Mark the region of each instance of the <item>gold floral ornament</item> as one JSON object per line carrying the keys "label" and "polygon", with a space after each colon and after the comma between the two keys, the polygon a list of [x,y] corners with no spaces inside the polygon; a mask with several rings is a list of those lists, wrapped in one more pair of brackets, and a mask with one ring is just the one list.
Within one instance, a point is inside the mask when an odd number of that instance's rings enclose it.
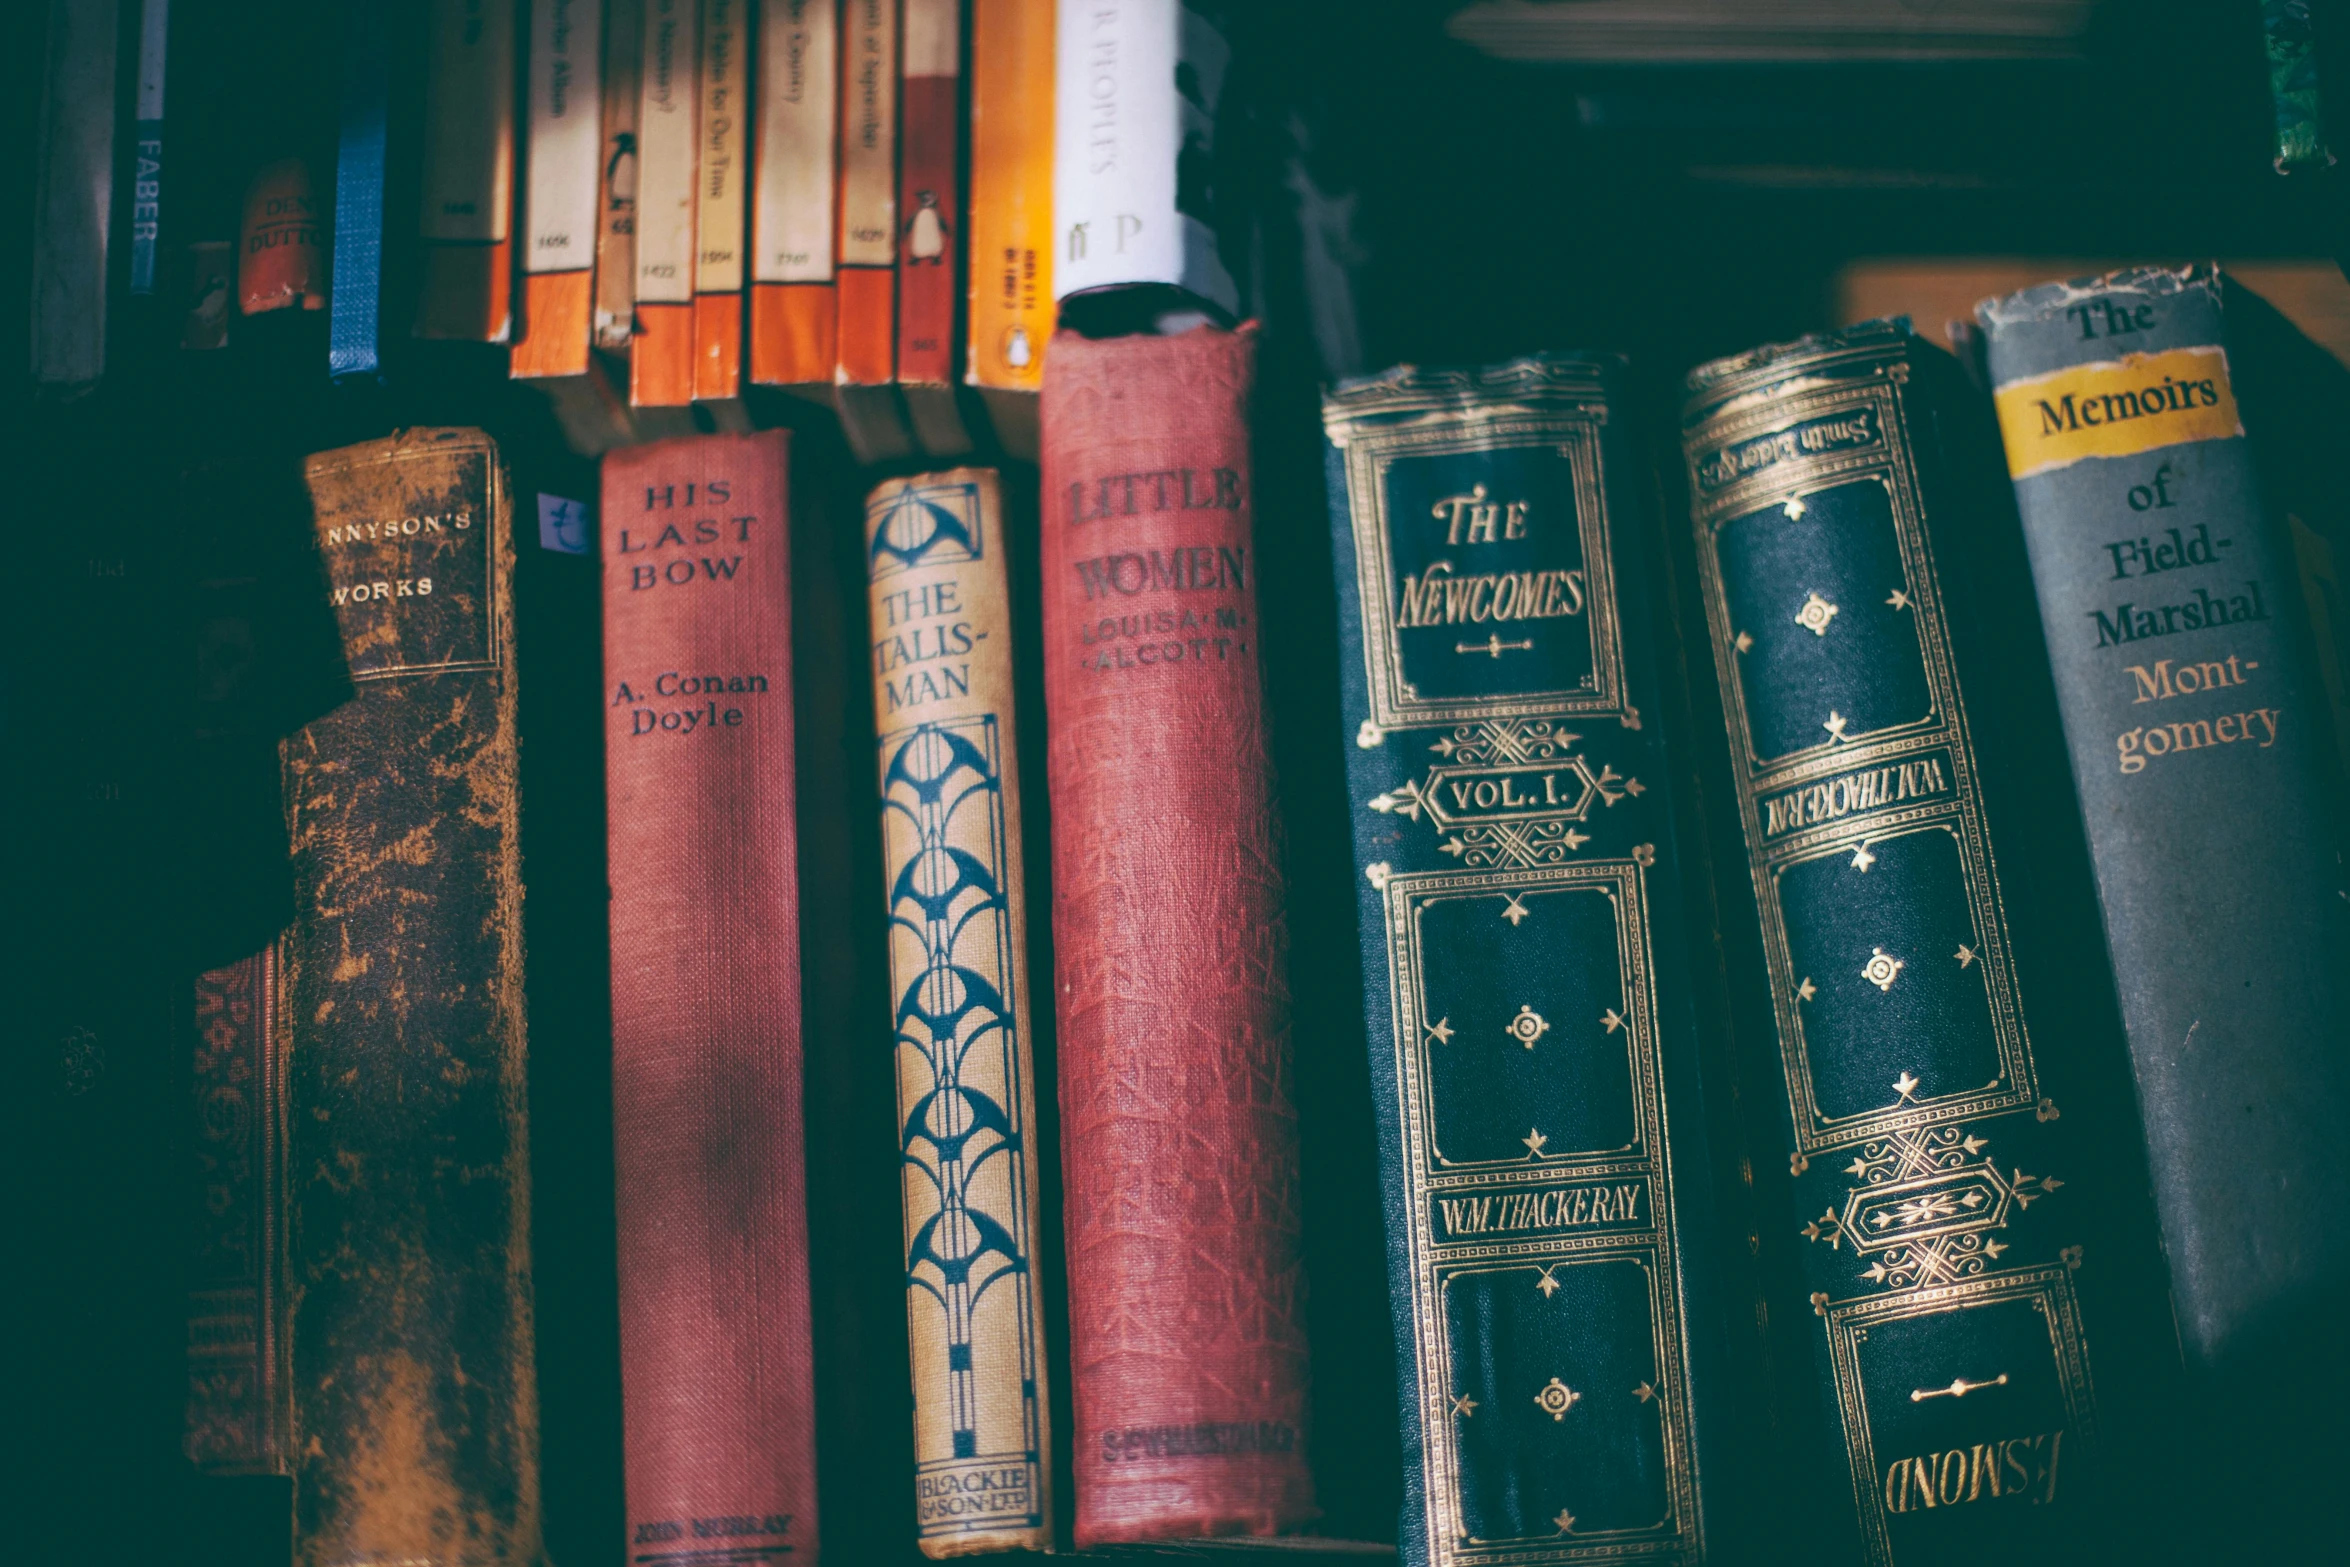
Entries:
{"label": "gold floral ornament", "polygon": [[1793,618],[1795,623],[1823,638],[1830,623],[1839,612],[1838,606],[1815,592],[1809,592],[1805,602]]}
{"label": "gold floral ornament", "polygon": [[1564,1416],[1583,1395],[1567,1386],[1555,1376],[1535,1395],[1534,1402],[1556,1421],[1563,1420]]}
{"label": "gold floral ornament", "polygon": [[1528,1005],[1522,1004],[1517,1013],[1505,1026],[1505,1031],[1530,1051],[1539,1038],[1548,1031],[1550,1025]]}
{"label": "gold floral ornament", "polygon": [[1878,987],[1881,992],[1889,992],[1905,965],[1903,960],[1884,953],[1881,947],[1873,947],[1871,958],[1861,971],[1862,977]]}

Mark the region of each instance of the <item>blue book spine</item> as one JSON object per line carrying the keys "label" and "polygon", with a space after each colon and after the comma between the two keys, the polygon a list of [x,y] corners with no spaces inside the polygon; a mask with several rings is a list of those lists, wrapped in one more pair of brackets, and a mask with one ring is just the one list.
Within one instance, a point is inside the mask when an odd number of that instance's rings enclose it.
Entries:
{"label": "blue book spine", "polygon": [[1710,1445],[1723,1385],[1708,1268],[1712,1221],[1687,965],[1640,521],[1610,359],[1555,355],[1471,371],[1399,371],[1341,386],[1325,399],[1345,729],[1368,1032],[1397,1341],[1405,1469],[1402,1559],[1435,1567],[1618,1560],[1693,1564],[1706,1556],[1720,1487]]}
{"label": "blue book spine", "polygon": [[[1979,727],[2028,715],[1977,615],[1954,615],[1958,563],[1976,561],[1996,519],[1973,502],[2000,499],[1990,431],[1962,451],[1953,437],[1957,369],[1898,323],[1878,322],[1705,365],[1690,377],[1683,434],[1699,592],[1725,717],[1733,798],[1749,872],[1758,974],[1743,974],[1761,1050],[1752,1085],[1781,1100],[1788,1211],[1760,1219],[1770,1242],[1796,1250],[1805,1298],[1773,1301],[1809,1338],[1821,1415],[1822,1486],[1849,1499],[1848,1538],[1870,1564],[2075,1561],[2109,1518],[2099,1497],[2100,1398],[2090,1364],[2091,1323],[2110,1366],[2142,1371],[2152,1271],[2140,1177],[2113,1153],[2127,1097],[2109,998],[2101,1020],[2078,1001],[2097,964],[2066,945],[2060,909],[2090,907],[2085,876],[2063,883],[2033,826],[2048,815],[2045,789],[2027,794],[2015,816],[1987,815],[1986,779],[2015,780],[2013,735]],[[1986,738],[2000,765],[1988,775],[1977,755]]]}
{"label": "blue book spine", "polygon": [[[2136,1075],[2181,1338],[2193,1363],[2223,1373],[2263,1339],[2303,1324],[2336,1334],[2350,1261],[2350,919],[2335,814],[2340,778],[2341,614],[2336,554],[2344,545],[2339,469],[2316,445],[2339,438],[2339,419],[2316,418],[2305,441],[2295,404],[2345,409],[2341,369],[2264,381],[2258,306],[2208,267],[2139,270],[2034,289],[1982,306],[2000,425],[2015,486]],[[2308,506],[2263,455],[2321,469]],[[2258,427],[2265,388],[2281,421]]]}
{"label": "blue book spine", "polygon": [[336,382],[372,383],[381,379],[381,329],[390,56],[393,43],[380,0],[348,0],[343,10],[343,68],[336,178],[329,328],[329,376]]}

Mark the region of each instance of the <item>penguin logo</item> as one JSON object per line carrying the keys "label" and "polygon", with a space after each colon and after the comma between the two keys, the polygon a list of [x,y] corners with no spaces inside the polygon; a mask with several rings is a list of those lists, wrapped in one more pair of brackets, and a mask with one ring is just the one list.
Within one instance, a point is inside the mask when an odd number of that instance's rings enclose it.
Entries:
{"label": "penguin logo", "polygon": [[940,265],[944,255],[947,230],[936,192],[925,188],[917,193],[917,209],[906,225],[908,258],[913,262]]}
{"label": "penguin logo", "polygon": [[633,207],[637,182],[637,148],[634,133],[622,132],[615,136],[612,152],[604,169],[610,208],[615,211]]}
{"label": "penguin logo", "polygon": [[1013,369],[1025,369],[1033,362],[1034,350],[1025,325],[1016,323],[1005,334],[1003,345],[1005,362]]}

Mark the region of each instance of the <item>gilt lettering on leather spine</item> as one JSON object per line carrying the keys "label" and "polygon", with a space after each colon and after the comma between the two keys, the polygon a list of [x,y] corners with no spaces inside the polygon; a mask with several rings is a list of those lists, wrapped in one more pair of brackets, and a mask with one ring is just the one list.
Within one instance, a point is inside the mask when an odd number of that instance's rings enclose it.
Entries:
{"label": "gilt lettering on leather spine", "polygon": [[1611,360],[1555,355],[1469,371],[1400,371],[1344,384],[1324,400],[1366,1001],[1406,1418],[1405,1560],[1430,1567],[1579,1562],[1604,1549],[1658,1562],[1696,1563],[1706,1550],[1697,1438],[1703,1361],[1715,1347],[1694,1307],[1691,1274],[1710,1254],[1682,1185],[1706,1181],[1691,1010],[1642,546],[1644,533]]}
{"label": "gilt lettering on leather spine", "polygon": [[815,1459],[804,1143],[785,432],[673,440],[614,452],[603,463],[602,510],[612,966],[614,1106],[628,1561],[642,1567],[815,1558]]}
{"label": "gilt lettering on leather spine", "polygon": [[1077,1545],[1279,1531],[1316,1515],[1308,1463],[1297,1125],[1293,1099],[1284,891],[1264,714],[1249,423],[1257,334],[1203,327],[1179,336],[1091,340],[1059,333],[1043,391],[1042,606],[1052,811],[1059,1065],[1068,1230]]}
{"label": "gilt lettering on leather spine", "polygon": [[917,1539],[930,1557],[1050,1546],[1048,1407],[1041,1299],[1034,1270],[1039,1196],[1012,634],[1001,489],[995,472],[966,468],[885,483],[867,498],[866,527],[890,967],[902,1144],[908,1311],[913,1373]]}
{"label": "gilt lettering on leather spine", "polygon": [[536,1562],[540,1554],[539,1443],[533,1343],[509,497],[498,451],[478,430],[423,429],[309,458],[306,478],[355,696],[283,744],[297,915],[283,945],[294,1558],[303,1567]]}
{"label": "gilt lettering on leather spine", "polygon": [[[2054,975],[2048,917],[2065,891],[2042,856],[2018,855],[2032,895],[2009,898],[1997,847],[1986,803],[1985,772],[1966,692],[2003,693],[1970,618],[1954,615],[1950,569],[1987,538],[1997,518],[1962,486],[1987,455],[1953,436],[1957,367],[1893,323],[1876,322],[1702,366],[1689,379],[1683,438],[1702,593],[1766,973],[1749,979],[1776,1047],[1794,1212],[1762,1221],[1791,1226],[1809,1300],[1772,1301],[1773,1312],[1805,1313],[1829,1433],[1838,1434],[1856,1547],[1869,1563],[2074,1561],[2095,1503],[2099,1425],[2083,1301],[2125,1264],[2112,1224],[2127,1195],[2105,1148],[2082,1135],[2104,1109],[2083,1084],[2089,1028],[2049,1025],[2052,994],[2093,992],[2085,962]],[[1994,701],[1978,722],[2020,724],[2023,707]],[[1987,745],[2009,758],[2033,738],[1990,730]]]}
{"label": "gilt lettering on leather spine", "polygon": [[[2208,268],[2144,269],[2034,289],[1982,306],[2000,413],[2133,1058],[2182,1341],[2202,1369],[2230,1368],[2283,1323],[2333,1316],[2350,1284],[2350,1239],[2338,1217],[2350,1197],[2350,932],[2334,814],[2341,786],[2339,682],[2315,654],[2330,645],[2338,669],[2342,599],[2331,581],[2343,516],[2336,463],[2317,454],[2350,408],[2339,366],[2298,374],[2250,326],[2257,304]],[[2312,642],[2311,614],[2331,635]]]}

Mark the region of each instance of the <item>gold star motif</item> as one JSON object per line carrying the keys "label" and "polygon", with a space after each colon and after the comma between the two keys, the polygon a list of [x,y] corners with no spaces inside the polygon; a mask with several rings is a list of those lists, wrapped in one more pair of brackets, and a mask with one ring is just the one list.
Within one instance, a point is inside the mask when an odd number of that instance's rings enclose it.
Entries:
{"label": "gold star motif", "polygon": [[1607,1033],[1616,1032],[1624,1026],[1624,1019],[1615,1009],[1611,1008],[1602,1014],[1602,1020]]}
{"label": "gold star motif", "polygon": [[1876,858],[1864,841],[1856,847],[1851,864],[1854,868],[1864,873],[1875,863]]}
{"label": "gold star motif", "polygon": [[1911,1100],[1915,1090],[1919,1085],[1919,1080],[1905,1069],[1893,1083],[1899,1099],[1905,1101]]}
{"label": "gold star motif", "polygon": [[1791,520],[1801,518],[1808,509],[1799,498],[1790,498],[1783,506],[1784,515]]}
{"label": "gold star motif", "polygon": [[2001,1242],[1995,1239],[1987,1239],[1985,1243],[1985,1254],[1988,1259],[1994,1260],[2009,1247],[2007,1243]]}
{"label": "gold star motif", "polygon": [[1815,997],[1817,993],[1812,981],[1806,976],[1799,984],[1796,991],[1797,998],[1801,1001],[1807,1002]]}
{"label": "gold star motif", "polygon": [[1449,1025],[1449,1018],[1441,1018],[1433,1025],[1423,1025],[1430,1039],[1439,1044],[1448,1043],[1454,1032]]}
{"label": "gold star motif", "polygon": [[1833,709],[1821,726],[1829,732],[1833,742],[1845,740],[1845,731],[1849,721]]}
{"label": "gold star motif", "polygon": [[1657,1396],[1656,1391],[1649,1382],[1643,1381],[1633,1390],[1634,1396],[1644,1403],[1654,1401]]}
{"label": "gold star motif", "polygon": [[1636,798],[1645,792],[1645,786],[1636,778],[1628,778],[1624,785],[1625,792]]}
{"label": "gold star motif", "polygon": [[1501,912],[1501,917],[1509,921],[1514,928],[1530,915],[1530,911],[1517,895],[1505,895],[1505,907]]}
{"label": "gold star motif", "polygon": [[1562,1286],[1553,1275],[1551,1268],[1545,1268],[1541,1270],[1535,1287],[1541,1291],[1547,1300]]}
{"label": "gold star motif", "polygon": [[1884,602],[1888,605],[1897,609],[1907,609],[1910,605],[1910,600],[1904,589],[1896,588]]}
{"label": "gold star motif", "polygon": [[1530,1149],[1530,1157],[1538,1157],[1547,1141],[1547,1137],[1536,1129],[1530,1129],[1530,1135],[1520,1141]]}
{"label": "gold star motif", "polygon": [[1970,946],[1962,943],[1954,955],[1963,969],[1971,965],[1978,955]]}
{"label": "gold star motif", "polygon": [[1743,654],[1749,651],[1753,645],[1754,640],[1750,633],[1740,630],[1734,638],[1734,646],[1737,652]]}
{"label": "gold star motif", "polygon": [[1460,1418],[1468,1418],[1478,1406],[1478,1401],[1466,1395],[1454,1395],[1452,1401],[1454,1414]]}
{"label": "gold star motif", "polygon": [[1571,1533],[1576,1521],[1570,1511],[1564,1509],[1552,1520],[1562,1534]]}

